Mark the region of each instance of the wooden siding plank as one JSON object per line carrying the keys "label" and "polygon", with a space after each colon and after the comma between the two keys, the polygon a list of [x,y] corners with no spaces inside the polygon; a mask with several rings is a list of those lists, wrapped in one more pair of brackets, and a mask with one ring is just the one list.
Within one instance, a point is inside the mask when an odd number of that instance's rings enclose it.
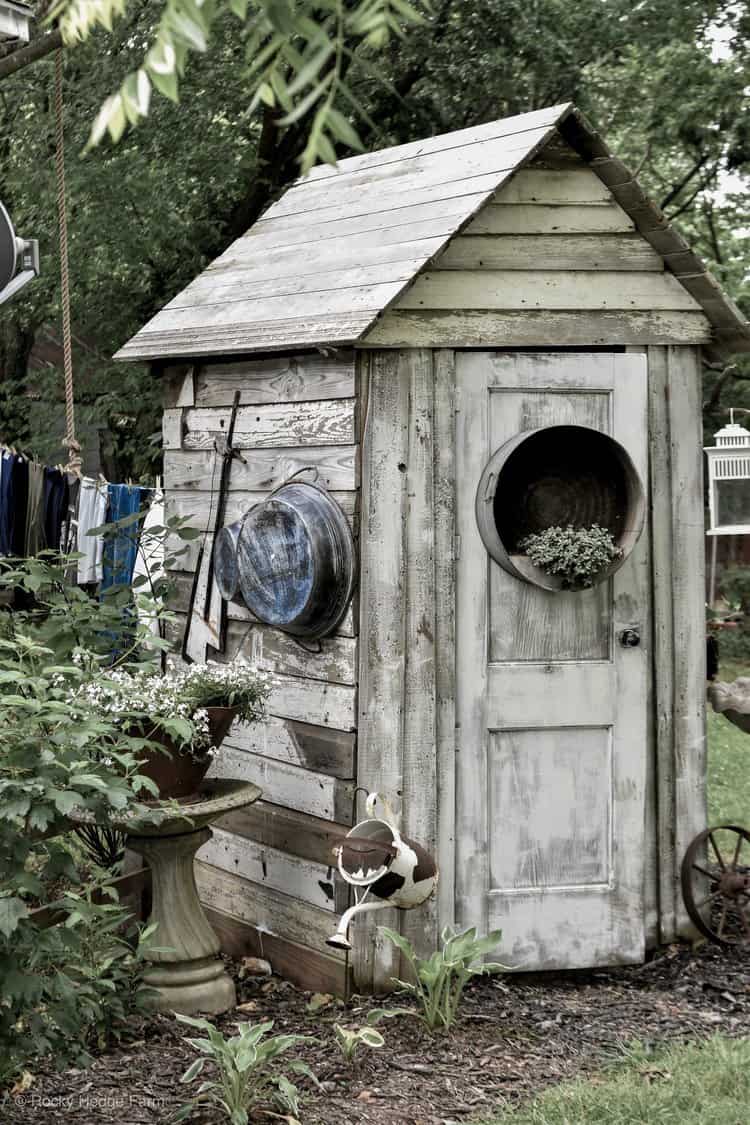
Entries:
{"label": "wooden siding plank", "polygon": [[349,831],[348,827],[281,807],[265,801],[258,801],[252,805],[227,814],[215,823],[220,828],[290,854],[326,865],[331,864],[333,857],[333,849]]}
{"label": "wooden siding plank", "polygon": [[279,891],[301,901],[333,913],[339,913],[346,909],[349,887],[341,880],[336,878],[332,862],[323,864],[287,854],[283,851],[234,834],[214,825],[212,838],[195,853],[197,859],[234,875],[239,875],[272,891]]}
{"label": "wooden siding plank", "polygon": [[283,675],[276,675],[268,703],[269,714],[342,730],[356,730],[356,709],[354,687],[317,680],[311,680]]}
{"label": "wooden siding plank", "polygon": [[242,656],[258,667],[273,673],[353,686],[356,682],[357,642],[355,638],[333,636],[320,639],[320,651],[303,646],[292,636],[269,626],[254,626],[246,627],[236,622],[229,622],[225,659],[232,660]]}
{"label": "wooden siding plank", "polygon": [[649,376],[650,512],[652,547],[654,721],[655,726],[657,829],[657,863],[659,887],[659,939],[666,944],[676,937],[675,918],[676,901],[674,828],[675,822],[674,759],[674,626],[672,594],[672,571],[674,563],[672,532],[672,481],[670,447],[669,388],[666,347],[650,347],[648,353]]}
{"label": "wooden siding plank", "polygon": [[355,787],[353,782],[341,780],[247,752],[234,746],[230,738],[223,744],[222,752],[211,767],[210,777],[230,777],[253,782],[262,788],[267,798],[273,797],[274,802],[287,808],[339,823],[352,823]]}
{"label": "wooden siding plank", "polygon": [[[292,448],[248,449],[243,452],[243,460],[236,459],[232,464],[228,491],[269,491],[276,488],[301,469],[313,466],[318,470],[321,482],[332,491],[353,490],[358,487],[358,447],[354,445]],[[164,485],[171,490],[202,491],[216,487],[213,450],[166,450],[164,456]]]}
{"label": "wooden siding plank", "polygon": [[181,448],[183,436],[183,420],[184,412],[182,408],[168,408],[163,411],[162,418],[162,445],[164,450],[177,450]]}
{"label": "wooden siding plank", "polygon": [[342,731],[302,721],[269,716],[264,722],[250,725],[237,724],[232,731],[231,742],[238,749],[294,765],[315,772],[347,780],[355,778],[355,762],[356,736],[354,732]]}
{"label": "wooden siding plank", "polygon": [[228,914],[206,907],[206,916],[219,937],[222,951],[238,958],[249,956],[261,957],[269,961],[275,973],[304,990],[342,996],[346,994],[346,966],[342,960],[268,933]]}
{"label": "wooden siding plank", "polygon": [[393,309],[470,309],[519,311],[529,309],[582,310],[700,311],[700,306],[674,277],[669,273],[593,271],[564,272],[543,270],[509,272],[483,269],[461,271],[431,271],[421,274]]}
{"label": "wooden siding plank", "polygon": [[163,405],[165,409],[170,409],[195,406],[195,367],[191,364],[169,365],[161,374],[163,393]]}
{"label": "wooden siding plank", "polygon": [[[169,600],[169,609],[176,613],[185,613],[188,605],[193,578],[192,573],[188,570],[173,570],[168,573],[172,588]],[[233,601],[227,604],[227,616],[230,621],[239,621],[261,624],[244,603]],[[351,637],[356,635],[358,622],[351,602],[345,615],[333,636],[342,636]],[[186,565],[184,561],[180,558],[180,566]],[[191,562],[189,556],[186,562]]]}
{"label": "wooden siding plank", "polygon": [[[405,523],[405,569],[404,636],[405,651],[402,768],[403,831],[435,856],[437,852],[436,666],[435,638],[436,632],[434,526],[434,386],[433,353],[428,349],[413,349],[404,354],[400,377],[408,380],[409,406],[406,484],[409,499]],[[437,901],[435,895],[417,910],[406,912],[402,921],[402,930],[422,956],[428,956],[438,944]]]}
{"label": "wooden siding plank", "polygon": [[[236,416],[233,445],[237,449],[340,445],[354,444],[356,438],[354,424],[354,399],[348,398],[307,403],[286,402],[240,407]],[[230,408],[196,409],[184,411],[185,433],[181,447],[186,450],[198,449],[213,445],[214,435],[225,433],[230,419]]]}
{"label": "wooden siding plank", "polygon": [[208,364],[198,370],[195,379],[195,401],[186,404],[200,407],[231,406],[236,391],[240,392],[240,405],[347,398],[354,396],[354,357],[352,351],[343,351],[333,356],[308,355]]}
{"label": "wooden siding plank", "polygon": [[609,206],[569,206],[501,204],[495,203],[485,206],[476,218],[462,232],[467,235],[496,234],[615,233],[635,230],[634,221],[616,203]]}
{"label": "wooden siding plank", "polygon": [[568,170],[546,170],[532,165],[518,171],[512,178],[495,196],[496,203],[597,206],[611,204],[611,195],[608,189],[594,173],[586,167]]}
{"label": "wooden siding plank", "polygon": [[535,269],[552,270],[664,271],[664,261],[641,236],[632,234],[616,235],[520,235],[488,235],[456,236],[432,265],[432,270],[502,270],[519,271]]}
{"label": "wooden siding plank", "polygon": [[455,763],[456,741],[455,716],[455,462],[455,352],[447,350],[434,352],[434,489],[435,525],[434,529],[436,689],[437,858],[440,875],[437,892],[438,930],[455,923]]}
{"label": "wooden siding plank", "polygon": [[327,949],[325,943],[331,932],[331,914],[280,892],[263,887],[239,876],[230,874],[209,864],[196,861],[194,868],[197,887],[201,901],[204,905],[254,925],[260,930],[314,949]]}
{"label": "wooden siding plank", "polygon": [[586,313],[567,311],[489,311],[469,310],[457,312],[443,311],[394,310],[389,312],[371,329],[360,343],[360,347],[468,347],[625,345],[682,343],[687,344],[708,344],[712,338],[711,326],[703,313],[672,311],[648,312],[627,312],[593,311]]}
{"label": "wooden siding plank", "polygon": [[336,166],[322,165],[313,168],[302,183],[333,178],[367,169],[373,170],[382,166],[425,154],[436,152],[454,151],[456,159],[460,159],[460,148],[501,137],[508,136],[536,128],[553,126],[570,107],[570,103],[563,103],[556,106],[509,117],[445,134],[379,150],[339,161]]}
{"label": "wooden siding plank", "polygon": [[666,352],[669,387],[670,455],[672,495],[672,594],[674,633],[674,717],[675,887],[676,928],[680,936],[693,936],[694,927],[687,917],[679,887],[680,865],[689,843],[707,825],[705,692],[706,684],[705,607],[705,562],[703,488],[701,367],[700,353],[696,349],[671,347]]}
{"label": "wooden siding plank", "polygon": [[[362,445],[362,525],[360,571],[360,598],[363,641],[360,648],[359,701],[358,784],[393,800],[402,790],[402,755],[405,655],[402,612],[405,587],[405,523],[408,500],[405,469],[408,455],[408,384],[398,354],[378,353],[360,360],[368,365],[368,399]],[[398,953],[378,935],[377,924],[364,916],[356,928],[352,958],[357,987],[378,992],[385,989],[399,967]],[[379,913],[380,924],[399,927],[396,911]]]}

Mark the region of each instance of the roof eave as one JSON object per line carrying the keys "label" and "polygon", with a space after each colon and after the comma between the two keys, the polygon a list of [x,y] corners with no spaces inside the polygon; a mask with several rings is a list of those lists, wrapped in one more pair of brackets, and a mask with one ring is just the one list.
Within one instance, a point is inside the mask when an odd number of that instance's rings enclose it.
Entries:
{"label": "roof eave", "polygon": [[574,109],[559,121],[558,130],[568,143],[588,162],[590,167],[610,191],[617,202],[633,221],[638,231],[664,259],[667,268],[702,307],[716,334],[716,340],[707,349],[723,357],[750,351],[750,324],[705,265],[658,207],[643,191],[631,170],[612,154],[605,141],[580,111]]}

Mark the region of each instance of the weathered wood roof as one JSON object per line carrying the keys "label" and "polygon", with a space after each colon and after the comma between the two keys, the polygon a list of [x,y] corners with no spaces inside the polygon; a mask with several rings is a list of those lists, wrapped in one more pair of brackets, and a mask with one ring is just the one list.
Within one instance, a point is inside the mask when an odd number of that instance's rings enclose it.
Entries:
{"label": "weathered wood roof", "polygon": [[260,220],[126,343],[114,358],[132,360],[276,351],[352,344],[362,339],[378,318],[514,173],[530,162],[558,130],[596,173],[645,238],[662,255],[667,266],[703,308],[724,351],[750,351],[750,325],[685,242],[643,192],[630,171],[612,155],[601,138],[573,106],[568,103],[340,161],[337,167],[320,166],[291,186]]}

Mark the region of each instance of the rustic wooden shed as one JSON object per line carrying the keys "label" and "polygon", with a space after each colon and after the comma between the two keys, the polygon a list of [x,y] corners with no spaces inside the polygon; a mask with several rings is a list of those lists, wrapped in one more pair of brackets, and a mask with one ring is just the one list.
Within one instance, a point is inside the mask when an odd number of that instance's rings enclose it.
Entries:
{"label": "rustic wooden shed", "polygon": [[[701,455],[701,351],[724,355],[750,348],[749,324],[576,108],[562,105],[322,166],[291,187],[260,220],[123,347],[117,358],[150,361],[165,380],[165,484],[170,511],[207,521],[215,475],[215,441],[226,429],[235,392],[240,395],[234,440],[245,458],[232,464],[227,523],[302,466],[314,465],[351,519],[358,545],[359,581],[354,601],[336,632],[314,653],[230,603],[227,657],[243,652],[279,675],[267,724],[231,735],[219,770],[261,784],[264,801],[227,819],[201,853],[197,875],[202,897],[228,949],[261,949],[281,971],[312,987],[341,988],[344,963],[324,945],[346,896],[330,869],[330,847],[356,816],[356,786],[385,793],[399,804],[402,831],[433,849],[442,869],[438,892],[427,906],[401,917],[402,930],[427,949],[447,922],[504,928],[504,960],[531,970],[639,961],[646,947],[688,931],[677,882],[685,845],[705,824],[703,489]],[[477,485],[495,450],[522,430],[577,426],[598,430],[624,447],[645,491],[646,524],[626,562],[604,582],[584,592],[549,592],[506,571],[487,552],[474,516]],[[362,920],[351,961],[358,987],[384,987],[395,967],[390,947]],[[194,554],[178,576],[187,608]],[[578,430],[556,435],[579,451]],[[592,496],[601,459],[592,457]]]}

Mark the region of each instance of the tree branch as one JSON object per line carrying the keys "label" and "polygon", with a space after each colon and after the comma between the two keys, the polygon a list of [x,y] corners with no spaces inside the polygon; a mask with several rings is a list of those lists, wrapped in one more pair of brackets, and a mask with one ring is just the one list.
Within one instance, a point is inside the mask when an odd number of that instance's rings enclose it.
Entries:
{"label": "tree branch", "polygon": [[51,53],[62,46],[62,34],[57,28],[46,34],[34,39],[25,46],[0,59],[0,80],[6,78]]}
{"label": "tree branch", "polygon": [[683,177],[677,184],[674,184],[672,188],[660,203],[659,206],[662,211],[672,202],[677,198],[685,187],[700,171],[703,166],[709,159],[709,154],[705,153]]}

